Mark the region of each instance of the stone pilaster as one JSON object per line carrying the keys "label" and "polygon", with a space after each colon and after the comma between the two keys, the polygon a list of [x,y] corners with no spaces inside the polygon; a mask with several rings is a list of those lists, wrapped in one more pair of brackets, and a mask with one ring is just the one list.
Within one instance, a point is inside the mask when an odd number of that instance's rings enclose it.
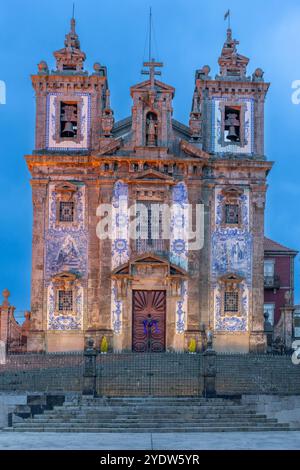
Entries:
{"label": "stone pilaster", "polygon": [[252,288],[252,298],[250,302],[250,316],[249,320],[250,332],[250,341],[249,348],[250,352],[266,352],[266,337],[264,333],[264,247],[264,221],[265,199],[265,194],[266,186],[262,187],[252,187],[252,192],[251,196],[252,204],[252,222],[251,220],[253,239],[253,265]]}
{"label": "stone pilaster", "polygon": [[32,270],[31,293],[31,329],[28,336],[28,350],[45,350],[44,334],[46,326],[46,289],[44,285],[44,241],[46,209],[47,186],[48,180],[32,180],[33,221],[32,250]]}

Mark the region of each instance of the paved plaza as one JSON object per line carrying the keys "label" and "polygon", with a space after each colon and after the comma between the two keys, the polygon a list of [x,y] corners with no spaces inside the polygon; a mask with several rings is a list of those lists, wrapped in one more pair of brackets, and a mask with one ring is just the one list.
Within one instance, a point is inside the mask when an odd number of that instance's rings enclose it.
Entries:
{"label": "paved plaza", "polygon": [[300,450],[300,431],[289,432],[217,433],[173,433],[149,434],[101,433],[97,434],[89,433],[12,433],[0,432],[0,450],[248,450]]}

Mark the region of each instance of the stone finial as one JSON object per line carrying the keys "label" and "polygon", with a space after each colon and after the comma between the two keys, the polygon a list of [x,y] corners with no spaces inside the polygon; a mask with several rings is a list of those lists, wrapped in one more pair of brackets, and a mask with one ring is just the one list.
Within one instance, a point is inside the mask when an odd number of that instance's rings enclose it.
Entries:
{"label": "stone finial", "polygon": [[95,343],[93,338],[89,337],[88,339],[87,337],[86,346],[86,350],[94,350]]}
{"label": "stone finial", "polygon": [[249,62],[248,58],[238,53],[237,50],[238,41],[232,38],[232,32],[231,28],[227,28],[227,36],[224,44],[222,50],[221,55],[218,61],[220,68],[220,76],[225,78],[229,78],[233,80],[246,79],[247,66]]}
{"label": "stone finial", "polygon": [[65,37],[64,48],[54,52],[54,56],[56,60],[57,71],[74,72],[81,72],[83,69],[83,65],[86,57],[84,52],[81,51],[80,46],[80,42],[75,28],[76,24],[74,17],[72,17],[71,22],[71,28],[69,33]]}
{"label": "stone finial", "polygon": [[10,293],[8,289],[4,289],[2,293],[3,297],[2,307],[6,307],[10,306],[10,304],[8,300],[9,296],[10,298]]}
{"label": "stone finial", "polygon": [[264,72],[261,68],[257,68],[253,74],[252,76],[252,80],[255,81],[264,81],[263,75],[264,77]]}
{"label": "stone finial", "polygon": [[41,74],[48,74],[49,72],[48,66],[46,61],[43,60],[39,62],[38,67],[38,73]]}

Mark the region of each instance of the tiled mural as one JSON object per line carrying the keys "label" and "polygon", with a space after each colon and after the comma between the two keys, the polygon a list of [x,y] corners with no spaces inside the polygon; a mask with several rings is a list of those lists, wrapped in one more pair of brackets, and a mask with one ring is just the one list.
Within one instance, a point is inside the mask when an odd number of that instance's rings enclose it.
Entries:
{"label": "tiled mural", "polygon": [[[88,243],[87,231],[85,227],[85,187],[82,183],[72,181],[78,188],[74,196],[75,210],[76,217],[74,223],[67,225],[57,223],[57,212],[58,196],[55,190],[55,184],[50,184],[49,189],[49,208],[48,227],[46,224],[45,243],[45,281],[48,288],[48,330],[74,330],[82,328],[83,316],[83,286],[87,277],[88,261],[87,247]],[[75,305],[75,316],[73,311],[68,315],[59,315],[55,314],[55,305],[54,290],[52,281],[52,277],[63,272],[67,272],[76,274],[81,284],[76,286]]]}
{"label": "tiled mural", "polygon": [[[125,263],[129,260],[129,239],[128,228],[129,224],[128,213],[128,186],[121,181],[115,182],[112,201],[112,254],[112,270]],[[112,280],[111,305],[111,309],[112,327],[115,334],[120,334],[122,330],[122,302],[117,299],[117,292],[116,281]]]}
{"label": "tiled mural", "polygon": [[[242,222],[241,227],[235,228],[227,228],[222,225],[222,202],[224,197],[222,194],[222,188],[218,187],[215,192],[215,217],[213,227],[211,246],[211,280],[214,287],[214,301],[215,323],[215,329],[221,331],[247,331],[248,327],[249,296],[252,283],[252,235],[250,231],[249,214],[249,210],[250,204],[249,200],[250,194],[248,189],[245,189],[239,199],[240,199]],[[242,293],[242,311],[240,316],[221,316],[221,300],[219,278],[225,274],[230,273],[240,276],[243,280],[241,285]]]}

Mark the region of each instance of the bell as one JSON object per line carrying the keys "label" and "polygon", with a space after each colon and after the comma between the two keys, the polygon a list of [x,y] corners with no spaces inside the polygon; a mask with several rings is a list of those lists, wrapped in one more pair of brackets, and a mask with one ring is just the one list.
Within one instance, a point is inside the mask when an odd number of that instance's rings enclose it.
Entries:
{"label": "bell", "polygon": [[231,141],[235,141],[235,143],[238,139],[238,135],[236,133],[235,128],[234,126],[230,126],[227,137],[227,139]]}
{"label": "bell", "polygon": [[63,130],[62,135],[65,137],[73,137],[75,135],[75,131],[74,131],[72,122],[66,122],[65,126]]}

